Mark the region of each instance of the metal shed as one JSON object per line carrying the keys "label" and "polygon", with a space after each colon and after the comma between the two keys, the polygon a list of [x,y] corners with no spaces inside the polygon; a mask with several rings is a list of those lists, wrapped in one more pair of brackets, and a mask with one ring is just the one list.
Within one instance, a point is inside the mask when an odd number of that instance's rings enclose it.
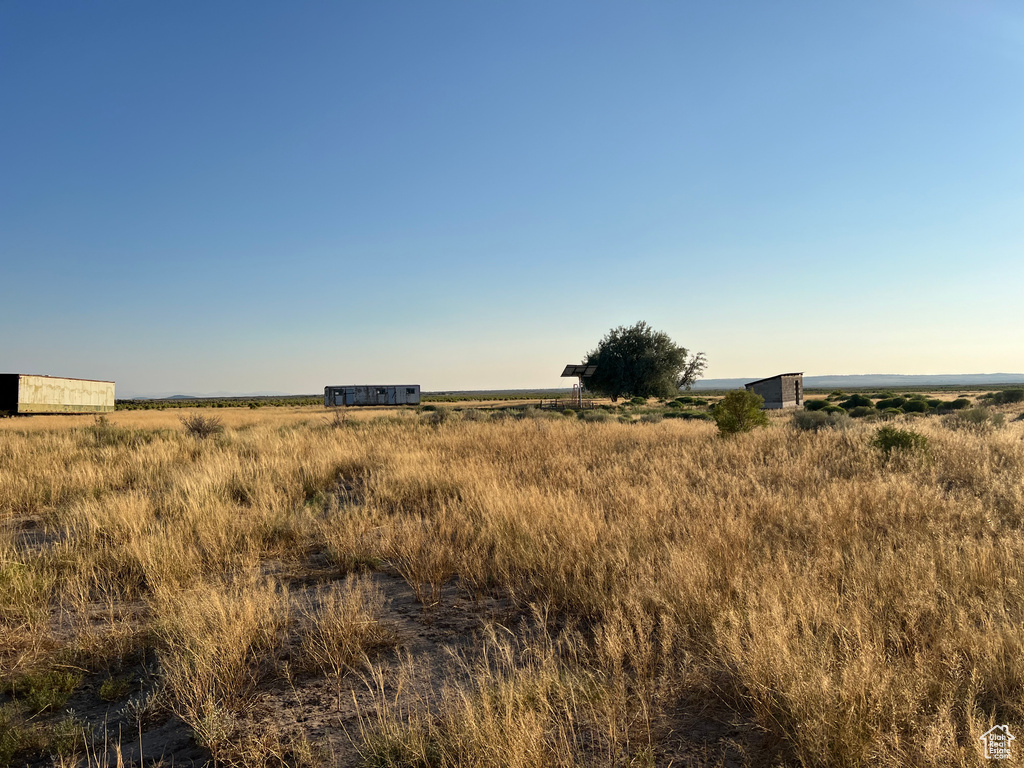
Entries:
{"label": "metal shed", "polygon": [[803,382],[803,372],[781,374],[746,384],[745,388],[764,398],[764,409],[780,409],[801,407],[804,401]]}
{"label": "metal shed", "polygon": [[343,385],[341,386],[326,386],[324,392],[324,403],[325,407],[344,406],[405,405],[415,405],[420,403],[420,385]]}
{"label": "metal shed", "polygon": [[115,408],[115,382],[54,377],[41,375],[0,374],[0,412],[13,414],[94,413],[113,412]]}

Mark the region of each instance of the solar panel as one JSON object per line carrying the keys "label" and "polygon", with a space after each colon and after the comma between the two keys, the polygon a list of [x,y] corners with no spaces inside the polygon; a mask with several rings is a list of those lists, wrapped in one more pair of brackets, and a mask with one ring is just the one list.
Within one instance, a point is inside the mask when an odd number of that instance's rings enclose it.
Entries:
{"label": "solar panel", "polygon": [[597,364],[568,364],[561,375],[563,377],[588,377],[594,375],[597,369]]}

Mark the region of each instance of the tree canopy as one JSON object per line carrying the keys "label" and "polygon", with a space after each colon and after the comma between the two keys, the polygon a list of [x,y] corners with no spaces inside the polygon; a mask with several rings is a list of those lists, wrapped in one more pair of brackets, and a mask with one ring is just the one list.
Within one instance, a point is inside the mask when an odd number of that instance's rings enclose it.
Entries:
{"label": "tree canopy", "polygon": [[674,343],[666,333],[652,329],[646,322],[641,321],[630,327],[621,326],[610,330],[594,350],[587,354],[586,363],[598,365],[595,374],[584,382],[590,392],[610,397],[614,401],[623,396],[656,397],[674,397],[682,387],[687,389],[702,375],[707,360],[702,352],[689,357],[688,350]]}

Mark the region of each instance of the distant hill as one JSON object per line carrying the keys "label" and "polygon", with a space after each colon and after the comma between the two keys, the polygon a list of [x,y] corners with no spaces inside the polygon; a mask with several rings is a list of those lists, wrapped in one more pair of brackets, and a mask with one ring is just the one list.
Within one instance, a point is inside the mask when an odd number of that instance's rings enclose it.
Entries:
{"label": "distant hill", "polygon": [[[1024,384],[1024,373],[995,373],[989,374],[904,375],[900,374],[876,374],[804,376],[804,388],[814,389],[879,387],[968,386],[989,386],[1011,384]],[[736,389],[765,376],[746,378],[705,379],[695,383],[693,389],[698,390]]]}

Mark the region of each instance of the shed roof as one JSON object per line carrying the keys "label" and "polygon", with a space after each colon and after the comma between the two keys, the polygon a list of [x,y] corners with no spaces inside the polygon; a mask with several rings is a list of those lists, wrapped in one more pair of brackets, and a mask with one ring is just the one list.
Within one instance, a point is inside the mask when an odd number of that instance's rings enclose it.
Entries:
{"label": "shed roof", "polygon": [[788,376],[802,376],[804,372],[793,372],[789,373],[783,373],[768,377],[762,379],[747,383],[745,386],[747,387],[764,382],[783,377]]}

